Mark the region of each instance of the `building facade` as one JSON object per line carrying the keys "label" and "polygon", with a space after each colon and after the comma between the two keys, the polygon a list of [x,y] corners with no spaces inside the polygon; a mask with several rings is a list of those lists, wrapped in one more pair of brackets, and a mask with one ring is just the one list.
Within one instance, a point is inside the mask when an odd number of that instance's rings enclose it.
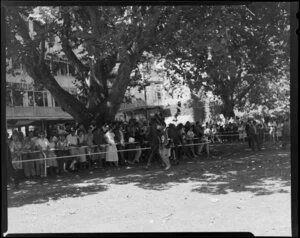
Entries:
{"label": "building facade", "polygon": [[[21,66],[12,72],[6,74],[6,109],[7,129],[11,129],[17,128],[25,133],[29,130],[31,126],[39,127],[44,130],[55,124],[70,122],[74,122],[72,117],[67,113],[62,110],[58,102],[52,96],[49,91],[38,85],[35,85],[32,78],[27,74],[25,69]],[[165,116],[166,123],[179,123],[202,121],[204,117],[204,106],[197,107],[190,103],[192,97],[189,88],[181,85],[180,90],[173,90],[172,94],[166,85],[167,80],[165,70],[161,69],[159,70],[150,70],[150,72],[145,80],[145,86],[140,90],[137,88],[129,88],[127,93],[132,96],[132,103],[123,103],[118,114],[116,115],[116,119],[121,120],[128,120],[132,118],[147,120],[152,115],[162,109],[166,109],[170,112]],[[72,94],[76,94],[77,90],[74,81],[74,68],[67,61],[61,60],[52,60],[49,64],[55,78],[61,87]],[[8,61],[8,69],[11,68],[12,61]],[[180,111],[176,121],[175,116],[179,109]],[[181,107],[177,106],[180,101]]]}
{"label": "building facade", "polygon": [[[43,128],[50,124],[62,122],[68,122],[73,121],[72,117],[61,109],[58,102],[52,96],[49,91],[38,85],[35,85],[32,78],[27,74],[24,68],[21,65],[12,72],[6,74],[6,112],[7,128],[12,129],[16,128],[21,129],[26,135],[29,125],[32,125]],[[50,64],[56,79],[60,86],[71,93],[76,95],[76,88],[73,82],[74,78],[72,68],[67,61],[55,61]],[[12,61],[8,62],[8,72],[11,67]]]}

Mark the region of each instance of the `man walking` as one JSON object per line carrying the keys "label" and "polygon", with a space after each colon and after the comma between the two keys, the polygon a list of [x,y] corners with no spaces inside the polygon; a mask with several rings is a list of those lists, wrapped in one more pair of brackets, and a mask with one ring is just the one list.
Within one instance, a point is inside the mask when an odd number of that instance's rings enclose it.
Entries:
{"label": "man walking", "polygon": [[159,152],[159,136],[157,132],[157,123],[155,120],[151,120],[150,125],[150,130],[148,135],[148,139],[149,145],[151,148],[150,154],[148,159],[147,164],[145,168],[145,170],[148,170],[154,156],[160,157]]}
{"label": "man walking", "polygon": [[252,124],[250,126],[250,136],[252,143],[252,149],[254,152],[255,148],[255,144],[256,144],[259,151],[261,151],[259,136],[259,130],[255,120],[253,120]]}
{"label": "man walking", "polygon": [[169,158],[171,154],[171,150],[168,145],[169,143],[168,135],[166,129],[166,124],[163,122],[161,126],[161,129],[159,133],[159,152],[160,156],[165,164],[166,165],[165,170],[169,170],[171,166]]}
{"label": "man walking", "polygon": [[246,130],[248,144],[250,149],[253,147],[253,143],[250,133],[251,122],[249,118],[248,120],[245,127],[245,132]]}

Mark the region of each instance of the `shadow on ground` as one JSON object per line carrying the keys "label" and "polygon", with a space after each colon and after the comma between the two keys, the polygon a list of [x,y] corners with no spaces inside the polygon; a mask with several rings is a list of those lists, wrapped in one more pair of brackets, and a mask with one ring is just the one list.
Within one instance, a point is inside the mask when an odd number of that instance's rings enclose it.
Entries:
{"label": "shadow on ground", "polygon": [[28,204],[43,203],[53,200],[70,197],[80,197],[106,191],[110,185],[122,185],[131,184],[143,189],[154,190],[166,190],[184,183],[191,183],[191,192],[206,193],[215,195],[236,192],[250,192],[257,196],[278,193],[288,193],[290,184],[290,152],[268,147],[264,150],[260,152],[253,152],[248,150],[246,144],[231,147],[224,145],[213,148],[213,158],[207,159],[201,158],[195,162],[193,161],[185,161],[178,165],[172,167],[171,171],[164,171],[157,165],[153,165],[149,171],[145,171],[142,166],[118,170],[114,169],[110,169],[106,171],[94,170],[96,171],[83,171],[76,174],[71,173],[58,177],[41,180],[24,181],[21,185],[21,190],[8,189],[8,207],[18,207]]}

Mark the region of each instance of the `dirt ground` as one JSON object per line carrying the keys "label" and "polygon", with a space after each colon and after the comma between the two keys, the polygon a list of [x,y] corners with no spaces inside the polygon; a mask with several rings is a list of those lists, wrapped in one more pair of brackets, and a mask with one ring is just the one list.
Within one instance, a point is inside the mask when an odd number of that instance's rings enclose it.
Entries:
{"label": "dirt ground", "polygon": [[265,146],[261,152],[251,152],[246,144],[230,145],[213,145],[211,149],[214,156],[209,159],[202,157],[195,162],[191,161],[185,161],[173,166],[170,171],[163,171],[158,164],[153,164],[149,171],[145,171],[141,165],[119,169],[84,171],[76,173],[69,173],[59,177],[48,178],[43,181],[39,180],[23,181],[18,190],[8,187],[8,233],[25,233],[130,232],[233,232],[250,231],[256,236],[291,236],[291,213],[290,150],[285,151],[273,146]]}

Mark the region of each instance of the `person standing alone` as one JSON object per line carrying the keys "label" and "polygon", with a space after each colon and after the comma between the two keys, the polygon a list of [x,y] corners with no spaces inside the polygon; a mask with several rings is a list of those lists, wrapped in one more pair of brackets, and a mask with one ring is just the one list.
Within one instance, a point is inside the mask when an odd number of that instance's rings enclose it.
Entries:
{"label": "person standing alone", "polygon": [[257,125],[255,120],[253,120],[252,124],[250,126],[250,135],[252,143],[252,149],[254,152],[255,148],[255,143],[259,151],[261,151],[259,136],[259,129]]}
{"label": "person standing alone", "polygon": [[161,129],[159,132],[159,154],[165,164],[166,165],[165,170],[169,170],[171,166],[169,158],[171,153],[170,154],[171,149],[168,146],[169,142],[168,135],[166,129],[166,124],[162,122]]}

